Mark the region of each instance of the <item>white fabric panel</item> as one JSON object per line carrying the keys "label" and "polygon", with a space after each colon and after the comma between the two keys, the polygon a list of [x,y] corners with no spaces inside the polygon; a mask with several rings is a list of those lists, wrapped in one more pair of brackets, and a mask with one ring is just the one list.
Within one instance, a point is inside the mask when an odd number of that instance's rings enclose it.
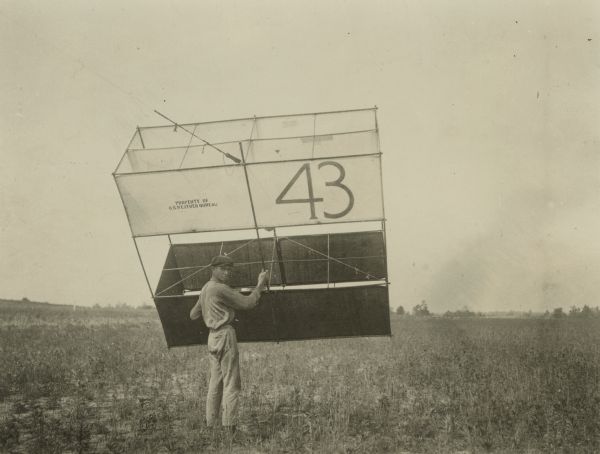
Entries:
{"label": "white fabric panel", "polygon": [[[231,159],[225,156],[213,147],[207,145],[190,147],[187,152],[181,166],[182,168],[205,167],[221,165],[229,165],[234,163]],[[227,143],[214,144],[218,149],[235,157],[241,160],[241,154],[239,142],[231,142]]]}
{"label": "white fabric panel", "polygon": [[[135,150],[131,149],[127,151],[127,158],[130,165],[130,169],[122,165],[117,173],[132,173],[163,170],[172,170],[201,167],[208,167],[233,164],[234,162],[216,149],[207,145],[194,145],[189,147]],[[238,142],[230,142],[232,143],[214,144],[218,149],[235,157],[241,160],[240,148]]]}
{"label": "white fabric panel", "polygon": [[[259,164],[247,166],[250,183],[259,227],[283,226],[353,221],[379,220],[383,218],[383,210],[381,189],[380,156],[361,156],[330,160],[326,159],[307,162],[288,162]],[[307,201],[311,187],[313,203]],[[288,202],[295,199],[306,199],[302,202]],[[310,169],[310,178],[312,185],[309,186],[308,169]]]}
{"label": "white fabric panel", "polygon": [[[180,147],[190,145],[201,145],[205,143],[200,138],[210,143],[215,143],[245,140],[250,138],[254,120],[250,119],[248,120],[233,120],[195,124],[182,124],[183,128],[172,125],[166,126],[140,128],[144,144],[146,149],[153,148]],[[131,146],[128,148],[143,148],[136,146]],[[192,136],[189,132],[193,132],[197,137]]]}
{"label": "white fabric panel", "polygon": [[299,138],[271,140],[260,140],[244,143],[244,147],[249,147],[249,151],[246,155],[246,162],[285,161],[295,159],[307,159],[354,155],[372,154],[378,152],[378,144],[376,130],[367,132],[318,136],[313,138],[312,136]]}
{"label": "white fabric panel", "polygon": [[[195,134],[210,143],[217,143],[239,141],[249,139],[252,131],[254,120],[250,119],[248,120],[238,120],[209,123],[199,124],[196,129]],[[195,139],[196,143],[202,143],[196,139]]]}
{"label": "white fabric panel", "polygon": [[375,121],[375,109],[368,110],[300,115],[265,118],[258,118],[252,136],[253,139],[270,138],[277,138],[333,134],[345,132],[370,130],[376,128]]}
{"label": "white fabric panel", "polygon": [[[174,124],[169,126],[153,127],[140,127],[140,131],[144,145],[143,147],[137,147],[131,146],[128,148],[133,149],[143,148],[147,149],[175,147],[187,146],[192,138],[192,143],[196,143],[197,139],[180,127],[175,128]],[[184,128],[193,131],[195,125],[183,125]]]}
{"label": "white fabric panel", "polygon": [[330,134],[353,131],[370,130],[376,128],[375,119],[375,110],[364,110],[360,111],[341,112],[317,115],[315,126],[315,134]]}
{"label": "white fabric panel", "polygon": [[136,131],[128,147],[129,148],[144,148],[144,144],[143,144],[141,139],[140,138],[139,130],[136,130]]}
{"label": "white fabric panel", "polygon": [[116,181],[125,206],[133,235],[136,236],[245,228],[253,228],[254,226],[243,166],[229,166],[218,168],[185,170],[144,174],[116,175]]}
{"label": "white fabric panel", "polygon": [[305,136],[314,134],[315,115],[298,115],[296,116],[289,116],[266,118],[260,118],[256,120],[255,128],[251,138],[255,139],[270,138],[295,137]]}
{"label": "white fabric panel", "polygon": [[[127,158],[131,167],[130,173],[145,172],[149,171],[177,169],[183,158],[185,153],[185,148],[178,148],[176,149],[132,150],[127,151]],[[124,168],[123,171],[118,173],[126,173]]]}
{"label": "white fabric panel", "polygon": [[192,124],[182,124],[180,128],[173,125],[154,127],[140,127],[141,139],[136,138],[128,148],[133,149],[145,148],[150,149],[156,148],[185,147],[189,145],[201,145],[205,142],[192,136],[190,132],[210,143],[236,142],[250,139],[277,138],[285,138],[370,130],[375,129],[375,109],[368,110],[328,113],[309,114],[237,120],[232,120]]}

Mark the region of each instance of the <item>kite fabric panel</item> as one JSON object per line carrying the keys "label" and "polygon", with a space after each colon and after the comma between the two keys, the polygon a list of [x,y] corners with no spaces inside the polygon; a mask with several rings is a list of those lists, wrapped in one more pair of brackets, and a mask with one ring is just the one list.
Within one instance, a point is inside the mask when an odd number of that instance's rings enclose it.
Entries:
{"label": "kite fabric panel", "polygon": [[[258,307],[251,311],[237,311],[235,325],[238,341],[243,342],[306,340],[310,339],[365,336],[391,336],[389,312],[388,286],[382,285],[321,289],[301,289],[273,291],[263,294]],[[201,319],[191,320],[189,314],[191,309],[197,301],[198,296],[183,296],[179,297],[155,297],[155,302],[164,331],[167,345],[171,347],[201,344],[207,344],[208,330]]]}
{"label": "kite fabric panel", "polygon": [[232,120],[201,123],[182,124],[176,128],[172,125],[163,126],[139,127],[140,139],[130,146],[129,149],[139,149],[141,148],[150,150],[154,149],[200,145],[206,144],[200,138],[212,144],[220,144],[226,142],[235,142],[249,138],[252,132],[254,122],[253,118],[243,120]]}
{"label": "kite fabric panel", "polygon": [[381,180],[380,155],[370,155],[321,160],[263,163],[248,165],[247,169],[254,205],[258,227],[286,226],[383,220],[383,202]]}
{"label": "kite fabric panel", "polygon": [[[367,154],[378,148],[375,109],[360,109],[350,111],[287,115],[184,124],[146,127],[139,127],[126,151],[127,159],[122,159],[115,172],[116,174],[163,170],[176,170],[192,166],[186,159],[191,155],[196,155],[195,163],[200,167],[205,167],[226,164],[218,148],[239,158],[239,148],[241,143],[245,151],[247,162],[263,162],[270,159],[273,150],[279,150],[280,156],[274,160],[305,159],[344,155]],[[290,141],[280,143],[275,149],[263,141],[277,141],[282,139]],[[295,156],[293,150],[300,146],[305,152],[300,156]],[[370,133],[370,137],[357,137],[355,134]],[[173,150],[173,157],[167,157],[169,150]]]}
{"label": "kite fabric panel", "polygon": [[271,139],[261,139],[242,142],[246,162],[250,164],[263,162],[320,159],[375,154],[379,153],[378,135],[376,131],[363,131],[350,133]]}
{"label": "kite fabric panel", "polygon": [[132,232],[134,236],[146,236],[151,235],[254,228],[254,224],[243,167],[239,166],[227,166],[214,169],[189,169],[155,173],[115,175],[115,179],[123,200]]}
{"label": "kite fabric panel", "polygon": [[163,295],[183,295],[185,290],[184,283],[181,276],[181,270],[178,269],[174,248],[170,247],[169,251],[156,289],[156,294]]}
{"label": "kite fabric panel", "polygon": [[379,280],[385,279],[387,275],[385,249],[382,231],[373,232],[359,232],[289,237],[284,237],[279,240],[280,244],[282,260],[286,278],[285,282],[289,285],[330,282],[334,283]]}
{"label": "kite fabric panel", "polygon": [[[204,144],[186,146],[165,148],[149,149],[129,149],[126,153],[128,167],[120,166],[118,174],[125,174],[196,168],[207,168],[234,164],[234,161],[224,158],[222,154],[213,147]],[[224,144],[217,144],[218,149],[235,157],[241,159],[241,150],[239,142],[233,142]]]}
{"label": "kite fabric panel", "polygon": [[133,235],[141,236],[255,228],[250,197],[251,193],[255,210],[257,226],[265,228],[301,225],[383,220],[383,203],[381,185],[380,154],[323,160],[261,163],[245,166],[231,165],[214,168],[186,169],[148,173],[114,175],[123,201]]}
{"label": "kite fabric panel", "polygon": [[156,292],[157,296],[182,294],[186,291],[198,291],[210,279],[211,273],[209,265],[211,258],[217,255],[229,255],[236,263],[231,286],[241,288],[255,286],[257,277],[263,266],[260,257],[265,258],[265,267],[271,270],[271,285],[295,285],[325,283],[353,282],[385,279],[387,275],[385,249],[382,231],[294,236],[277,238],[277,245],[274,238],[264,238],[260,240],[240,240],[224,242],[181,244],[171,245],[163,271]]}
{"label": "kite fabric panel", "polygon": [[383,206],[379,139],[374,108],[351,111],[250,118],[225,121],[138,128],[114,173],[114,177],[125,208],[133,237],[202,232],[383,220]]}
{"label": "kite fabric panel", "polygon": [[[259,257],[263,256],[271,258],[274,240],[269,238],[259,240],[241,240],[224,242],[181,244],[172,245],[171,250],[174,256],[176,265],[174,268],[179,268],[179,276],[171,275],[177,281],[183,279],[183,288],[188,291],[200,290],[211,277],[211,269],[207,266],[213,257],[219,255],[228,255],[237,263],[230,286],[235,287],[251,287],[256,285],[258,275],[263,267]],[[276,275],[271,280],[271,285],[279,285],[280,281]],[[270,262],[265,262],[265,267],[270,268]]]}

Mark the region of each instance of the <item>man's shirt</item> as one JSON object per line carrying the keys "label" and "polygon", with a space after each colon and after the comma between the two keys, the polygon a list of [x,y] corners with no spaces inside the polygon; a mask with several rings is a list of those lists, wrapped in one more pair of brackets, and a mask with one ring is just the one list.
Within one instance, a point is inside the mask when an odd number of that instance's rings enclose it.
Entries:
{"label": "man's shirt", "polygon": [[250,309],[256,306],[261,293],[255,289],[250,295],[245,296],[225,284],[212,279],[203,286],[197,303],[192,309],[190,313],[190,318],[194,320],[202,316],[206,326],[210,329],[215,330],[233,321],[236,309],[241,310]]}

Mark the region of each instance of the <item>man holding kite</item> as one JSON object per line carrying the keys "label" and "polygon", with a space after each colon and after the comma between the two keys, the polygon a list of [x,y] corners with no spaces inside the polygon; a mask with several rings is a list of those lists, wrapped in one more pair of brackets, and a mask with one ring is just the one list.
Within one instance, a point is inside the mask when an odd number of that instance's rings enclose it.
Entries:
{"label": "man holding kite", "polygon": [[238,401],[241,385],[237,339],[235,330],[231,324],[235,316],[235,310],[249,310],[257,306],[262,292],[266,287],[269,276],[268,271],[263,271],[259,274],[256,288],[246,297],[229,286],[233,270],[234,262],[229,256],[216,256],[211,261],[212,277],[202,288],[198,301],[189,313],[192,321],[202,316],[205,324],[210,330],[207,343],[210,363],[210,377],[207,396],[206,409],[206,422],[210,428],[217,424],[222,404],[222,425],[226,427],[233,433],[237,421]]}

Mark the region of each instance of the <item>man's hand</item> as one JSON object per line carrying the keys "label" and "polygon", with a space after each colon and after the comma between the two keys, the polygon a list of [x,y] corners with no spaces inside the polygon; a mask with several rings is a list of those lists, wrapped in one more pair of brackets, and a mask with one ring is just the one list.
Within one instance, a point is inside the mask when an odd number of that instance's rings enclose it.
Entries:
{"label": "man's hand", "polygon": [[264,270],[259,274],[258,279],[257,288],[261,291],[265,288],[269,279],[269,272],[268,270]]}

